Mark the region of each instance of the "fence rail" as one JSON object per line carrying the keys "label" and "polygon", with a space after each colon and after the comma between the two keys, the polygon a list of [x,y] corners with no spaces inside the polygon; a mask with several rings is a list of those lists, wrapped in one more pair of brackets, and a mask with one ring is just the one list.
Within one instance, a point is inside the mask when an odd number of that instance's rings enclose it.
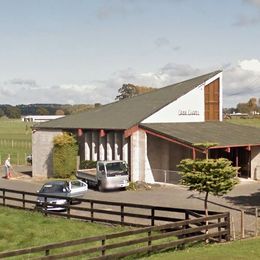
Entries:
{"label": "fence rail", "polygon": [[[56,215],[66,216],[70,218],[80,218],[85,220],[115,223],[124,225],[137,224],[124,221],[126,217],[136,218],[139,222],[145,219],[149,220],[147,227],[116,233],[57,243],[5,252],[0,252],[0,258],[29,254],[29,257],[36,257],[31,254],[40,252],[41,256],[37,259],[62,259],[66,257],[85,255],[95,252],[95,255],[87,255],[93,259],[113,259],[142,253],[144,254],[172,248],[182,247],[187,244],[208,240],[219,242],[230,240],[230,216],[228,212],[224,213],[210,212],[210,216],[206,217],[202,215],[204,211],[165,207],[156,207],[149,205],[141,205],[129,203],[124,203],[84,199],[80,199],[81,203],[91,203],[89,208],[67,205],[67,213],[53,213]],[[2,201],[1,205],[25,209],[32,209],[28,205],[35,205],[36,201],[30,198],[37,196],[37,194],[28,192],[5,189],[0,189],[2,193],[0,197]],[[100,213],[111,214],[115,217],[120,217],[119,221],[106,218],[99,218],[94,215]],[[112,207],[119,207],[120,211],[107,210],[96,208],[101,205],[108,205]],[[168,214],[173,212],[182,215],[182,219],[180,218],[168,217]],[[148,210],[150,214],[131,213],[135,208],[139,211]],[[71,214],[72,209],[82,210],[80,214]],[[90,212],[90,217],[86,217],[83,213]],[[167,212],[166,216],[160,215],[160,212]],[[77,245],[81,245],[81,248],[71,248]],[[54,250],[59,248],[62,249],[61,253]],[[130,208],[130,212],[125,212],[125,208]],[[132,246],[135,246],[125,250],[124,247]],[[49,204],[46,199],[45,208]],[[50,213],[44,210],[44,214],[50,214]],[[134,235],[138,235],[138,237],[130,237]],[[10,196],[11,193],[16,196]],[[94,242],[100,245],[92,244]]]}
{"label": "fence rail", "polygon": [[[91,221],[92,222],[107,222],[115,224],[138,226],[152,226],[166,223],[179,221],[190,218],[197,218],[200,216],[204,216],[204,211],[200,210],[185,209],[148,205],[143,205],[130,203],[126,203],[106,201],[86,199],[77,199],[76,201],[72,198],[67,198],[68,203],[65,205],[66,211],[64,212],[52,212],[47,210],[47,205],[52,205],[47,202],[47,195],[41,195],[41,197],[45,197],[45,202],[42,209],[45,215],[61,215],[70,218],[74,218]],[[0,205],[31,210],[35,208],[38,194],[24,191],[18,191],[10,189],[0,188]],[[219,214],[218,212],[210,211],[209,215]],[[61,196],[52,196],[52,198],[65,198]]]}

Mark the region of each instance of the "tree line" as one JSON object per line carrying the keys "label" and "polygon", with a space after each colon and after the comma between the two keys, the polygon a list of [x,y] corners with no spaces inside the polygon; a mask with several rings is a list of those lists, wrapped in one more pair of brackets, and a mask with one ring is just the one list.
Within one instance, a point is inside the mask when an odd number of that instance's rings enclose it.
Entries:
{"label": "tree line", "polygon": [[94,104],[79,104],[75,105],[63,104],[32,104],[24,105],[24,104],[12,106],[13,105],[6,104],[0,105],[0,117],[17,118],[21,118],[21,116],[30,115],[69,115],[75,113],[92,109],[101,105],[98,103]]}
{"label": "tree line", "polygon": [[[93,104],[79,104],[75,105],[63,104],[40,104],[16,105],[14,106],[7,104],[0,105],[0,118],[5,116],[9,118],[19,118],[26,115],[68,115],[92,109],[101,106],[100,102]],[[131,98],[138,95],[148,93],[156,90],[156,88],[149,87],[145,86],[140,86],[129,83],[121,85],[123,86],[118,89],[118,93],[114,100],[121,100]],[[251,97],[248,102],[244,103],[238,103],[236,107],[226,108],[223,109],[224,114],[240,113],[255,114],[260,114],[260,98]]]}
{"label": "tree line", "polygon": [[229,108],[225,108],[223,112],[226,114],[239,113],[245,113],[251,115],[259,114],[260,112],[260,98],[257,98],[253,97],[249,99],[248,102],[244,103],[238,103],[236,107]]}

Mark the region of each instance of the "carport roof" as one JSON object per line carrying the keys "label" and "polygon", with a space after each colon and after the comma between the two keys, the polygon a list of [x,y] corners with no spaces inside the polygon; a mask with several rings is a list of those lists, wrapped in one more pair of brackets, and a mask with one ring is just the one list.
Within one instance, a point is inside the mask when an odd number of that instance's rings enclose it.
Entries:
{"label": "carport roof", "polygon": [[203,122],[199,123],[163,123],[143,124],[139,125],[144,129],[150,131],[159,135],[165,136],[171,139],[181,142],[185,144],[192,145],[198,143],[214,143],[218,144],[213,148],[224,147],[253,146],[260,145],[260,128],[248,126],[243,126],[230,123],[226,122]]}
{"label": "carport roof", "polygon": [[87,111],[42,123],[33,128],[70,129],[75,129],[79,128],[86,129],[114,129],[123,130],[128,129],[140,123],[146,118],[159,110],[165,106],[179,98],[221,72],[222,71],[216,71],[197,77],[172,85],[144,94],[136,96],[132,98],[126,99],[103,106],[97,108],[91,111]]}

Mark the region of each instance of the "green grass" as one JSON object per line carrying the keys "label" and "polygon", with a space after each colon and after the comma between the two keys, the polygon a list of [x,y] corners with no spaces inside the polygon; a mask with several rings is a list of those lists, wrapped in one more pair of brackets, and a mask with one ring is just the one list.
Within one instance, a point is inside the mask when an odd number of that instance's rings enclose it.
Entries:
{"label": "green grass", "polygon": [[153,260],[158,259],[168,260],[172,259],[177,260],[217,260],[221,259],[230,260],[234,260],[241,259],[239,260],[248,259],[260,259],[260,237],[254,239],[242,240],[231,242],[223,244],[214,244],[202,246],[193,247],[182,250],[156,254],[148,258]]}
{"label": "green grass", "polygon": [[[47,217],[38,212],[17,210],[6,207],[0,207],[0,251],[9,251],[18,249],[31,247],[53,243],[89,237],[120,232],[134,228],[130,227],[113,226],[67,219],[59,217],[53,217],[51,216]],[[54,253],[68,252],[72,250],[97,246],[101,246],[101,241],[86,244],[54,250]],[[126,241],[137,238],[147,237],[147,233],[143,233],[138,235],[132,235],[128,237],[117,238],[106,241],[106,245],[113,243]],[[128,245],[128,246],[107,251],[107,253],[111,253],[124,252],[130,249],[138,248],[141,246],[147,246],[147,242],[146,242],[135,245]],[[153,244],[175,240],[175,237],[163,238],[159,241],[154,241]],[[44,253],[38,253],[34,257],[42,255]],[[18,259],[27,259],[26,255]],[[138,258],[145,256],[142,253]],[[90,256],[97,256],[97,254],[93,254]],[[85,260],[85,255],[81,257]],[[74,259],[82,259],[77,257]]]}
{"label": "green grass", "polygon": [[0,119],[0,164],[4,164],[4,161],[9,153],[11,156],[11,164],[24,164],[26,163],[25,159],[27,155],[31,153],[31,140],[32,136],[31,133],[31,129],[32,123],[24,122],[19,119],[16,120],[12,119]]}
{"label": "green grass", "polygon": [[256,119],[229,119],[224,121],[235,124],[244,125],[258,127],[260,127],[260,119],[258,118],[254,118]]}

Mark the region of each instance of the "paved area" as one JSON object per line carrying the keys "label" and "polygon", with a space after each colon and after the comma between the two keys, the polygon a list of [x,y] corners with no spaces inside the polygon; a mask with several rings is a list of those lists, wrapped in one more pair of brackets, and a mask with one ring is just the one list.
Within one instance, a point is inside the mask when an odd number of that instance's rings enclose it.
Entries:
{"label": "paved area", "polygon": [[[86,198],[100,200],[106,200],[142,204],[166,206],[178,208],[203,209],[204,205],[204,194],[188,191],[187,188],[179,185],[156,185],[147,190],[143,189],[135,191],[124,191],[102,192],[90,189],[86,195]],[[245,209],[255,207],[260,207],[260,182],[256,181],[241,179],[241,182],[228,194],[222,197],[209,196],[209,210],[220,211],[229,211],[232,217],[234,233],[239,233],[241,224],[241,209]],[[30,174],[30,166],[26,167],[21,167],[15,166],[13,177],[9,180],[0,177],[0,188],[7,188],[36,192],[46,180],[37,178],[32,178]],[[246,231],[253,234],[255,226],[255,219],[253,214],[245,216]]]}

